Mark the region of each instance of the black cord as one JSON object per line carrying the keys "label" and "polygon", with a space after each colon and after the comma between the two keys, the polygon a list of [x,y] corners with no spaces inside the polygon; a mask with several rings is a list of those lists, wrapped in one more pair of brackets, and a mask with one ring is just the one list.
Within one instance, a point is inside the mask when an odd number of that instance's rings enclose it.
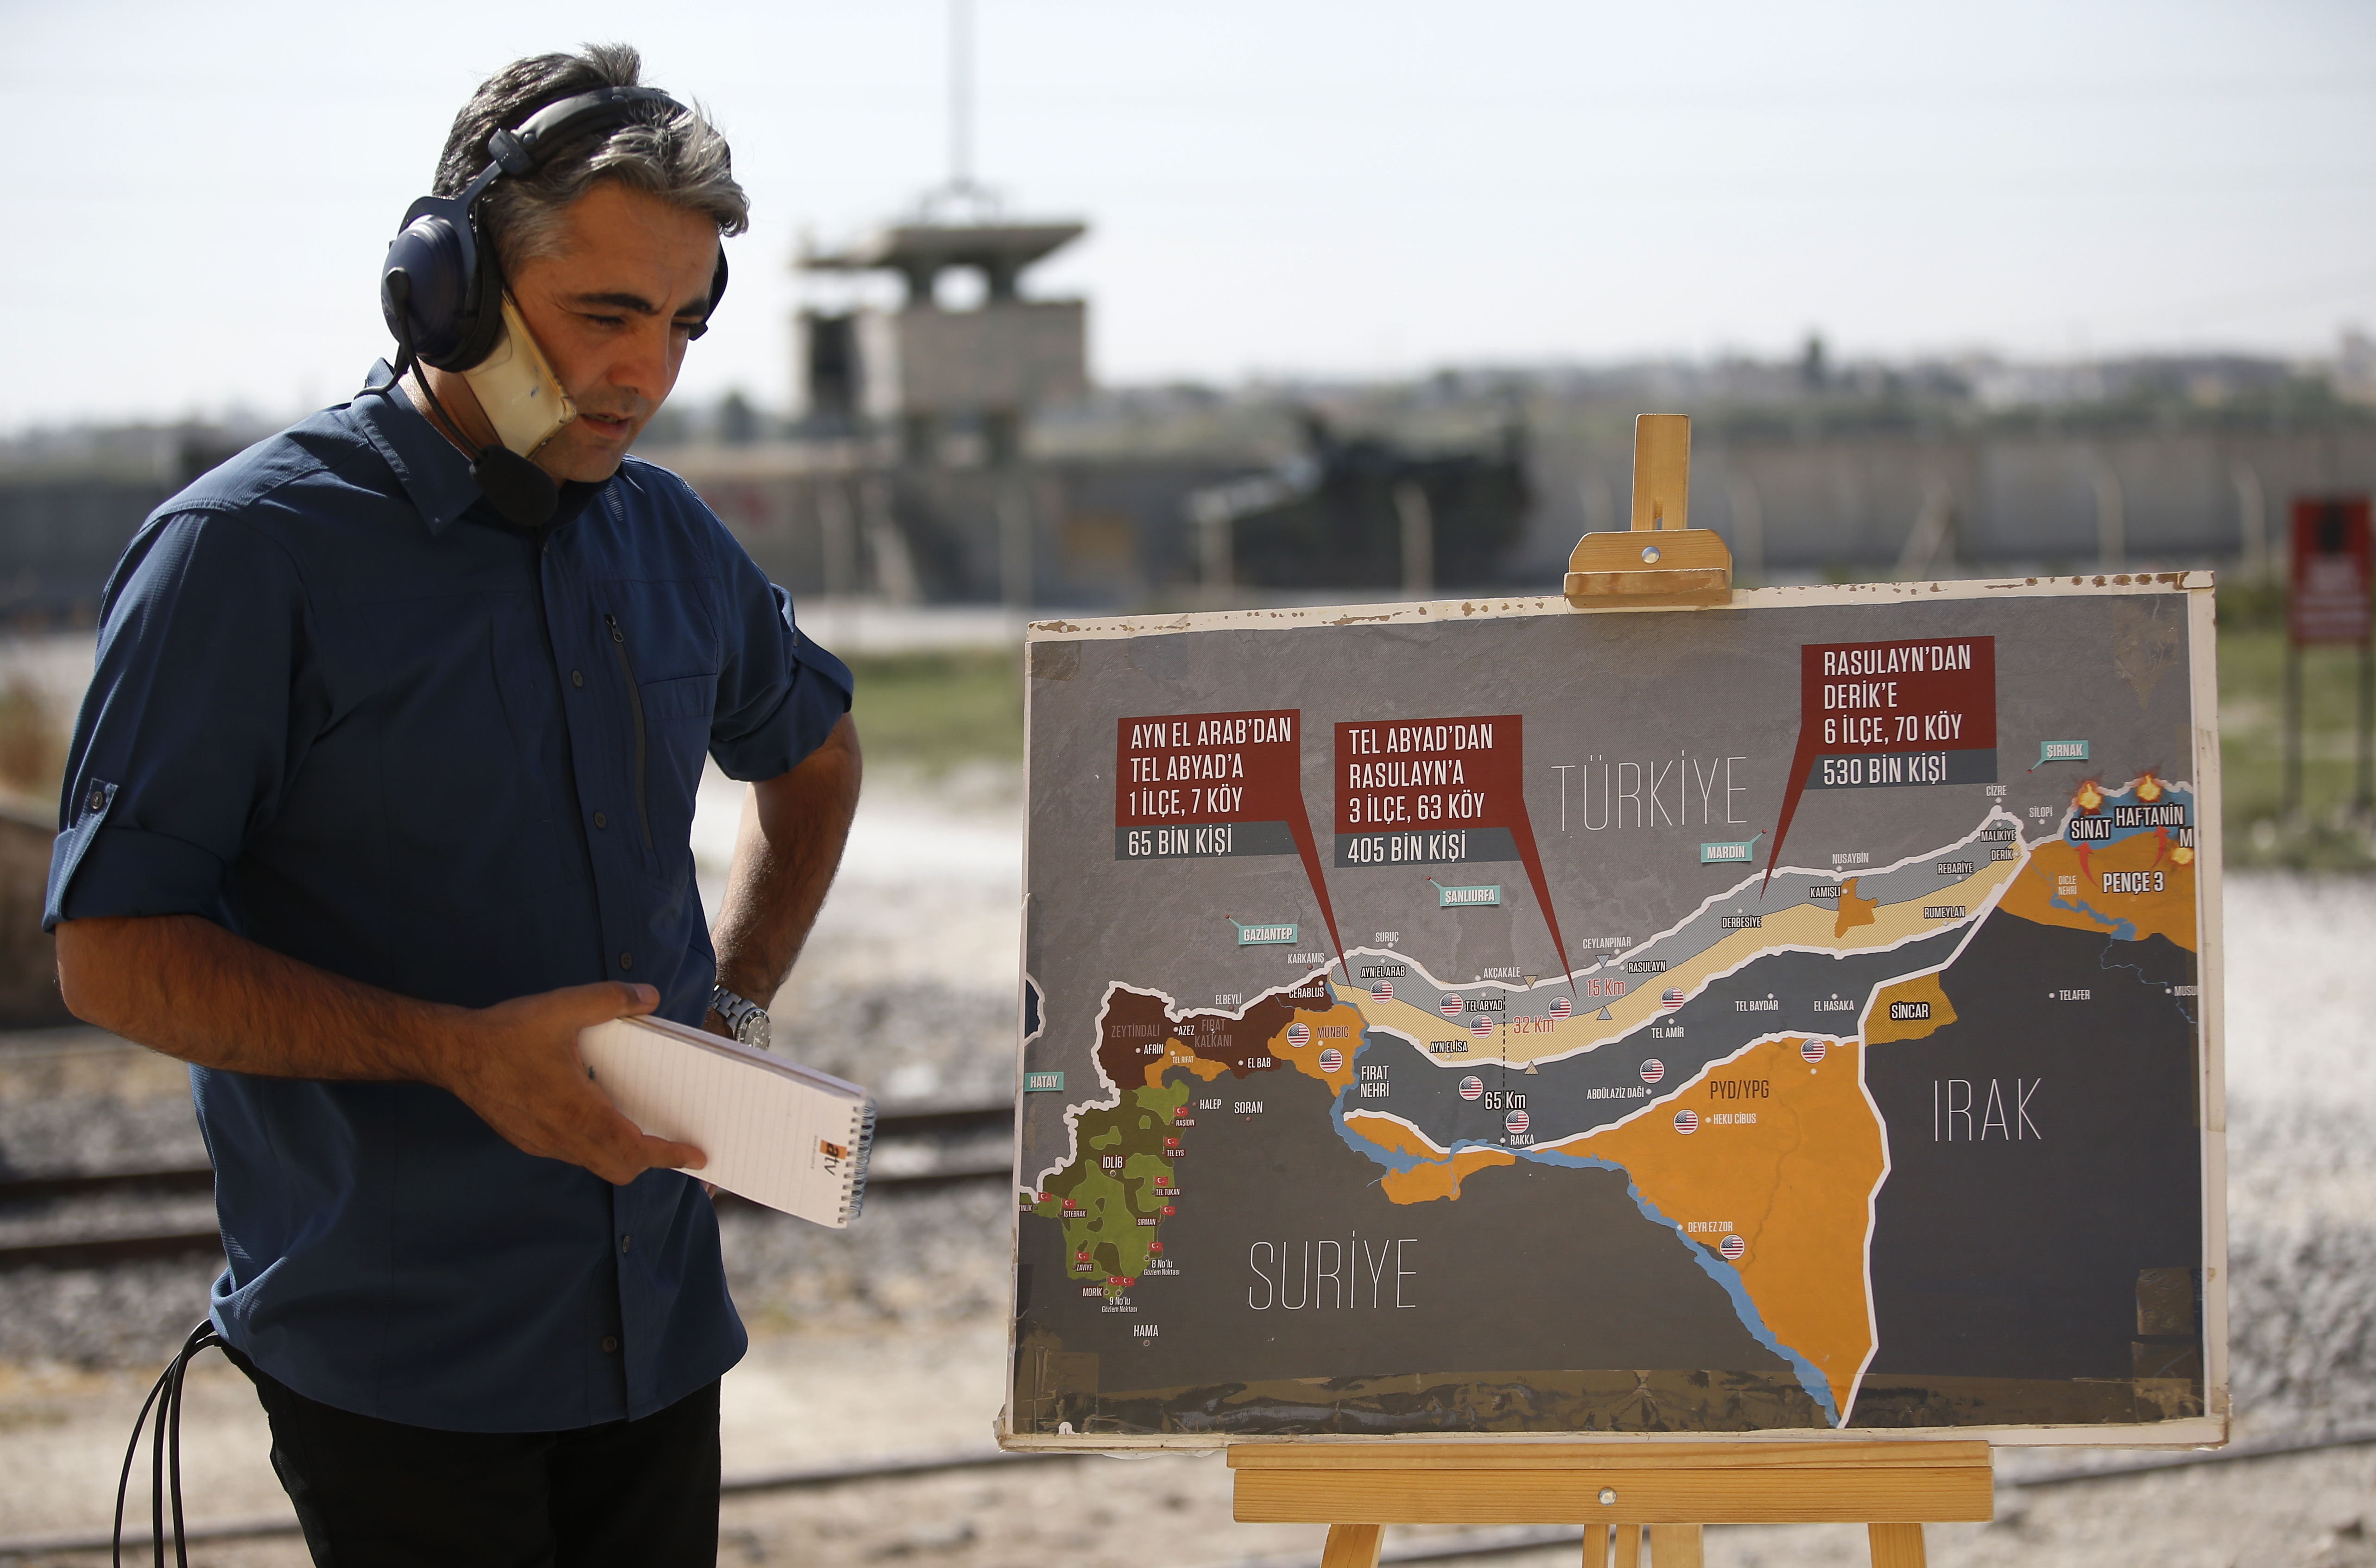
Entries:
{"label": "black cord", "polygon": [[196,1326],[153,1385],[136,1421],[120,1474],[113,1532],[113,1568],[122,1568],[123,1526],[129,1476],[144,1428],[154,1409],[155,1421],[150,1430],[152,1444],[152,1538],[156,1568],[163,1568],[165,1539],[164,1519],[168,1479],[170,1484],[176,1568],[187,1568],[184,1514],[182,1498],[180,1426],[184,1383],[189,1360],[205,1349],[224,1345],[209,1320]]}
{"label": "black cord", "polygon": [[[476,450],[469,468],[473,480],[499,514],[522,529],[540,529],[553,517],[558,502],[558,485],[532,463],[510,449],[499,437],[495,443]],[[383,285],[398,306],[395,315],[400,352],[390,387],[398,384],[409,363],[415,379],[454,445],[468,453],[476,445],[439,401],[416,352],[410,332],[410,278],[399,268],[387,273]]]}
{"label": "black cord", "polygon": [[476,463],[486,456],[486,449],[477,448],[457,421],[445,410],[425,374],[425,368],[418,358],[410,329],[410,279],[401,268],[392,269],[383,283],[397,306],[395,318],[398,327],[399,353],[389,386],[398,386],[409,367],[415,381],[457,445],[461,445]]}

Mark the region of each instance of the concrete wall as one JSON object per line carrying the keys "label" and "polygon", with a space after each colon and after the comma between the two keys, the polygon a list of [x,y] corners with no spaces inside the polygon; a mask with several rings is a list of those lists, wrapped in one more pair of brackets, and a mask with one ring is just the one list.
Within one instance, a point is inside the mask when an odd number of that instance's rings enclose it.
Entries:
{"label": "concrete wall", "polygon": [[[2376,489],[2376,429],[2241,434],[2210,431],[1734,434],[1711,419],[1695,434],[1691,520],[1726,535],[1745,577],[1891,573],[1925,507],[1943,496],[1954,528],[1929,576],[2097,564],[2109,532],[2127,564],[2232,564],[2250,556],[2255,501],[2267,547],[2279,548],[2287,503],[2296,493]],[[1253,465],[1222,457],[1123,457],[988,468],[869,469],[854,444],[844,447],[693,447],[650,455],[690,479],[771,574],[797,594],[877,594],[899,602],[1002,602],[1113,609],[1181,601],[1198,591],[1197,545],[1181,505],[1190,491],[1248,474]],[[0,618],[87,618],[123,545],[169,487],[121,478],[13,480],[0,473]],[[1536,427],[1530,448],[1536,506],[1497,575],[1510,588],[1549,588],[1580,532],[1622,527],[1631,481],[1631,453],[1622,423],[1598,435]],[[1312,594],[1326,597],[1325,564],[1315,563]]]}
{"label": "concrete wall", "polygon": [[[2287,503],[2296,493],[2376,489],[2376,430],[2306,434],[1826,434],[1813,439],[1694,433],[1691,521],[1724,533],[1742,568],[1796,575],[1894,567],[1930,497],[1942,488],[1954,516],[1954,558],[1966,571],[2049,564],[2095,564],[2107,530],[2117,535],[2126,563],[2233,563],[2249,554],[2256,506],[2264,542],[2277,549]],[[1548,580],[1583,530],[1622,528],[1631,489],[1631,452],[1622,438],[1596,441],[1543,436],[1536,442],[1538,507],[1505,569],[1512,577]]]}

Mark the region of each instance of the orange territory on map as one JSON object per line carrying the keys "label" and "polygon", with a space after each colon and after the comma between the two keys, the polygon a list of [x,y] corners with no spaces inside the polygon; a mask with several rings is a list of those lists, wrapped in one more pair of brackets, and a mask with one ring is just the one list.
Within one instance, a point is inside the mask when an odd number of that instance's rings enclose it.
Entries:
{"label": "orange territory on map", "polygon": [[1437,1146],[1399,1118],[1373,1112],[1348,1111],[1344,1120],[1348,1129],[1383,1148],[1420,1158],[1420,1163],[1403,1170],[1389,1170],[1380,1181],[1381,1191],[1394,1203],[1407,1205],[1458,1198],[1464,1179],[1488,1167],[1515,1165],[1516,1158],[1509,1149],[1475,1146],[1453,1154]]}
{"label": "orange territory on map", "polygon": [[1147,1063],[1144,1075],[1145,1087],[1160,1087],[1163,1075],[1175,1067],[1186,1069],[1202,1081],[1210,1082],[1230,1070],[1226,1063],[1200,1057],[1176,1036],[1164,1040],[1162,1054]]}
{"label": "orange territory on map", "polygon": [[1859,897],[1857,893],[1859,878],[1849,878],[1843,886],[1838,901],[1838,909],[1834,933],[1835,938],[1844,937],[1850,929],[1858,926],[1873,924],[1880,899]]}
{"label": "orange territory on map", "polygon": [[[1765,1327],[1784,1345],[1811,1362],[1826,1381],[1844,1420],[1876,1340],[1865,1271],[1873,1197],[1885,1171],[1881,1120],[1863,1089],[1859,1041],[1835,1041],[1819,1067],[1803,1062],[1799,1038],[1760,1043],[1736,1059],[1715,1064],[1679,1091],[1615,1126],[1549,1146],[1554,1152],[1605,1160],[1624,1170],[1646,1206],[1683,1228],[1685,1240],[1706,1250],[1717,1267],[1735,1266]],[[1737,1264],[1724,1264],[1720,1249],[1727,1234],[1740,1235],[1746,1248]],[[1696,1132],[1683,1135],[1675,1127],[1676,1111],[1687,1106],[1700,1114]],[[1727,1082],[1767,1086],[1762,1095],[1731,1099],[1722,1088]],[[1754,1115],[1754,1122],[1719,1122],[1727,1116]]]}
{"label": "orange territory on map", "polygon": [[[1308,1027],[1312,1037],[1301,1047],[1293,1043],[1286,1028],[1269,1037],[1268,1045],[1276,1060],[1325,1084],[1333,1093],[1341,1093],[1356,1080],[1354,1055],[1361,1041],[1364,1021],[1357,1007],[1339,1004],[1324,1013],[1303,1011],[1294,1014],[1295,1020]],[[1338,1052],[1338,1063],[1334,1072],[1324,1069],[1320,1058],[1331,1048]]]}
{"label": "orange territory on map", "polygon": [[[2160,834],[2144,831],[2100,848],[2084,849],[2060,837],[2037,849],[2008,887],[2000,906],[2003,912],[2043,924],[2108,935],[2128,921],[2138,940],[2158,933],[2187,951],[2198,950],[2193,857],[2179,861]],[[2107,893],[2107,878],[2132,873],[2159,873],[2164,885],[2158,891]],[[2074,891],[2061,892],[2067,878]]]}

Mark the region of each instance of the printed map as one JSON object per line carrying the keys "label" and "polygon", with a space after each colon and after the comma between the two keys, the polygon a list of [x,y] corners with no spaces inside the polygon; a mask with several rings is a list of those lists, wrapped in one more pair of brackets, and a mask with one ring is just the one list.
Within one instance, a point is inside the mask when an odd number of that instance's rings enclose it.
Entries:
{"label": "printed map", "polygon": [[1023,1436],[1223,1436],[1313,1432],[1698,1431],[2151,1423],[2205,1413],[2198,826],[2203,819],[2185,592],[2038,593],[1816,608],[1777,589],[1723,614],[1579,615],[1566,612],[1263,629],[1068,628],[1033,642],[1026,1046],[1012,1433]]}

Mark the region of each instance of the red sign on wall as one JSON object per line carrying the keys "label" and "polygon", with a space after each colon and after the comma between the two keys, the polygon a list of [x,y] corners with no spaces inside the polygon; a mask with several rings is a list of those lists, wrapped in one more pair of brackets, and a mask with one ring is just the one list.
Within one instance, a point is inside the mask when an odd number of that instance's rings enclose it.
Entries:
{"label": "red sign on wall", "polygon": [[2291,526],[2290,636],[2295,646],[2335,644],[2363,647],[2370,642],[2371,615],[2371,576],[2376,576],[2376,550],[2371,549],[2370,497],[2364,494],[2297,498],[2293,502]]}

